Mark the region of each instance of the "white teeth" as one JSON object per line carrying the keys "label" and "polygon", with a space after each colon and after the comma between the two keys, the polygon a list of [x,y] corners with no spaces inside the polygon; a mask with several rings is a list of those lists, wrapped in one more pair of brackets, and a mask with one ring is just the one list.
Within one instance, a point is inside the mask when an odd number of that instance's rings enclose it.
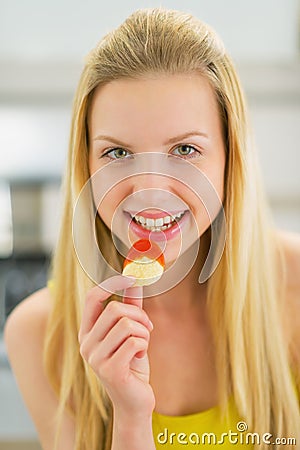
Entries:
{"label": "white teeth", "polygon": [[155,225],[155,221],[154,219],[146,218],[146,226],[149,227],[154,227]]}
{"label": "white teeth", "polygon": [[163,226],[164,222],[163,218],[159,218],[155,220],[155,225],[156,227],[160,227]]}
{"label": "white teeth", "polygon": [[163,231],[171,227],[175,221],[179,221],[184,214],[184,210],[183,212],[177,214],[173,216],[166,216],[162,218],[154,219],[150,218],[146,218],[142,216],[134,216],[134,220],[144,228],[151,231]]}

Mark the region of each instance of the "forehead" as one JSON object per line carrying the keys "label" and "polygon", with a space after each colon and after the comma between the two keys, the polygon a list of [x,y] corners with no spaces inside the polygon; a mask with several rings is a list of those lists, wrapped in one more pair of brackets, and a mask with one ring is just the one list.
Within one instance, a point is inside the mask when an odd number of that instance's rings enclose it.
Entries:
{"label": "forehead", "polygon": [[214,91],[207,79],[197,73],[191,75],[165,75],[136,79],[125,79],[115,80],[96,89],[93,95],[88,118],[89,130],[91,134],[97,133],[99,129],[112,132],[117,129],[122,134],[126,134],[134,127],[137,133],[152,129],[164,131],[171,133],[176,130],[199,126],[210,127],[220,126],[220,120],[218,106]]}

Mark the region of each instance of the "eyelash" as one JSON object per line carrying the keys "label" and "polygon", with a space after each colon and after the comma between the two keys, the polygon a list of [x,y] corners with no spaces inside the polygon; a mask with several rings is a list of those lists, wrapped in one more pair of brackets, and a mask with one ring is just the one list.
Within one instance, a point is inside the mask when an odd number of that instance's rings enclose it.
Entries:
{"label": "eyelash", "polygon": [[[183,159],[191,159],[196,157],[200,155],[202,155],[202,153],[193,146],[188,144],[180,144],[175,147],[174,150],[178,149],[180,147],[187,147],[191,149],[196,153],[199,155],[189,156],[191,155],[177,155],[177,156],[182,158]],[[117,160],[126,159],[128,158],[113,158],[109,156],[109,154],[116,151],[117,150],[122,150],[128,152],[128,151],[120,147],[116,147],[110,149],[100,156],[100,158],[102,158],[106,157],[112,160]]]}

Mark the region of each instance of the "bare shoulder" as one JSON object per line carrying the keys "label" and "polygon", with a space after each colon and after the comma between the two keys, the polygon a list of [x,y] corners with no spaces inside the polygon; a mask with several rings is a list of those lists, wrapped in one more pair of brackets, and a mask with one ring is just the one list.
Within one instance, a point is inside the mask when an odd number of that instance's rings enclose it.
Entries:
{"label": "bare shoulder", "polygon": [[36,292],[21,302],[19,304],[13,311],[8,318],[5,327],[5,334],[4,336],[8,351],[12,350],[13,353],[16,341],[22,336],[23,339],[28,338],[34,339],[39,337],[38,341],[41,342],[41,338],[43,337],[47,321],[51,306],[51,296],[48,288],[44,288]]}
{"label": "bare shoulder", "polygon": [[287,286],[289,291],[295,293],[295,295],[299,294],[299,305],[300,303],[300,235],[299,233],[281,230],[277,230],[277,236],[282,246],[286,268],[287,282]]}
{"label": "bare shoulder", "polygon": [[14,370],[16,367],[16,375],[18,375],[18,368],[22,361],[29,356],[31,364],[36,365],[39,361],[42,351],[47,321],[50,312],[51,304],[51,298],[49,289],[45,288],[36,292],[20,303],[9,316],[6,322],[4,332],[4,338],[10,362]]}
{"label": "bare shoulder", "polygon": [[300,372],[300,234],[291,232],[279,230],[277,234],[283,252],[286,275],[286,292],[284,309],[286,322],[286,329],[290,347],[295,362]]}
{"label": "bare shoulder", "polygon": [[[45,288],[38,291],[20,303],[13,311],[8,318],[5,326],[4,337],[9,360],[19,388],[25,403],[37,429],[43,449],[47,450],[53,448],[53,443],[54,429],[52,424],[57,406],[57,399],[49,383],[44,370],[43,363],[43,347],[47,322],[51,308],[51,295],[48,289]],[[65,429],[65,437],[63,442],[61,448],[72,449],[73,425],[71,419],[66,418]]]}

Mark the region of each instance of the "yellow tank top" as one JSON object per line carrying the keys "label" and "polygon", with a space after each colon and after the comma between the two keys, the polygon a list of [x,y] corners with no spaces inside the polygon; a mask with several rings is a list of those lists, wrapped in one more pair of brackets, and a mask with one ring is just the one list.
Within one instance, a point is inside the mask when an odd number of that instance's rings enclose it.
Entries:
{"label": "yellow tank top", "polygon": [[203,412],[181,416],[169,416],[160,414],[154,411],[152,419],[153,433],[156,449],[175,450],[182,450],[186,448],[212,448],[216,447],[224,450],[231,449],[254,449],[254,443],[252,434],[248,428],[246,423],[239,415],[232,396],[228,403],[228,418],[223,420],[220,414],[220,408],[217,406]]}

